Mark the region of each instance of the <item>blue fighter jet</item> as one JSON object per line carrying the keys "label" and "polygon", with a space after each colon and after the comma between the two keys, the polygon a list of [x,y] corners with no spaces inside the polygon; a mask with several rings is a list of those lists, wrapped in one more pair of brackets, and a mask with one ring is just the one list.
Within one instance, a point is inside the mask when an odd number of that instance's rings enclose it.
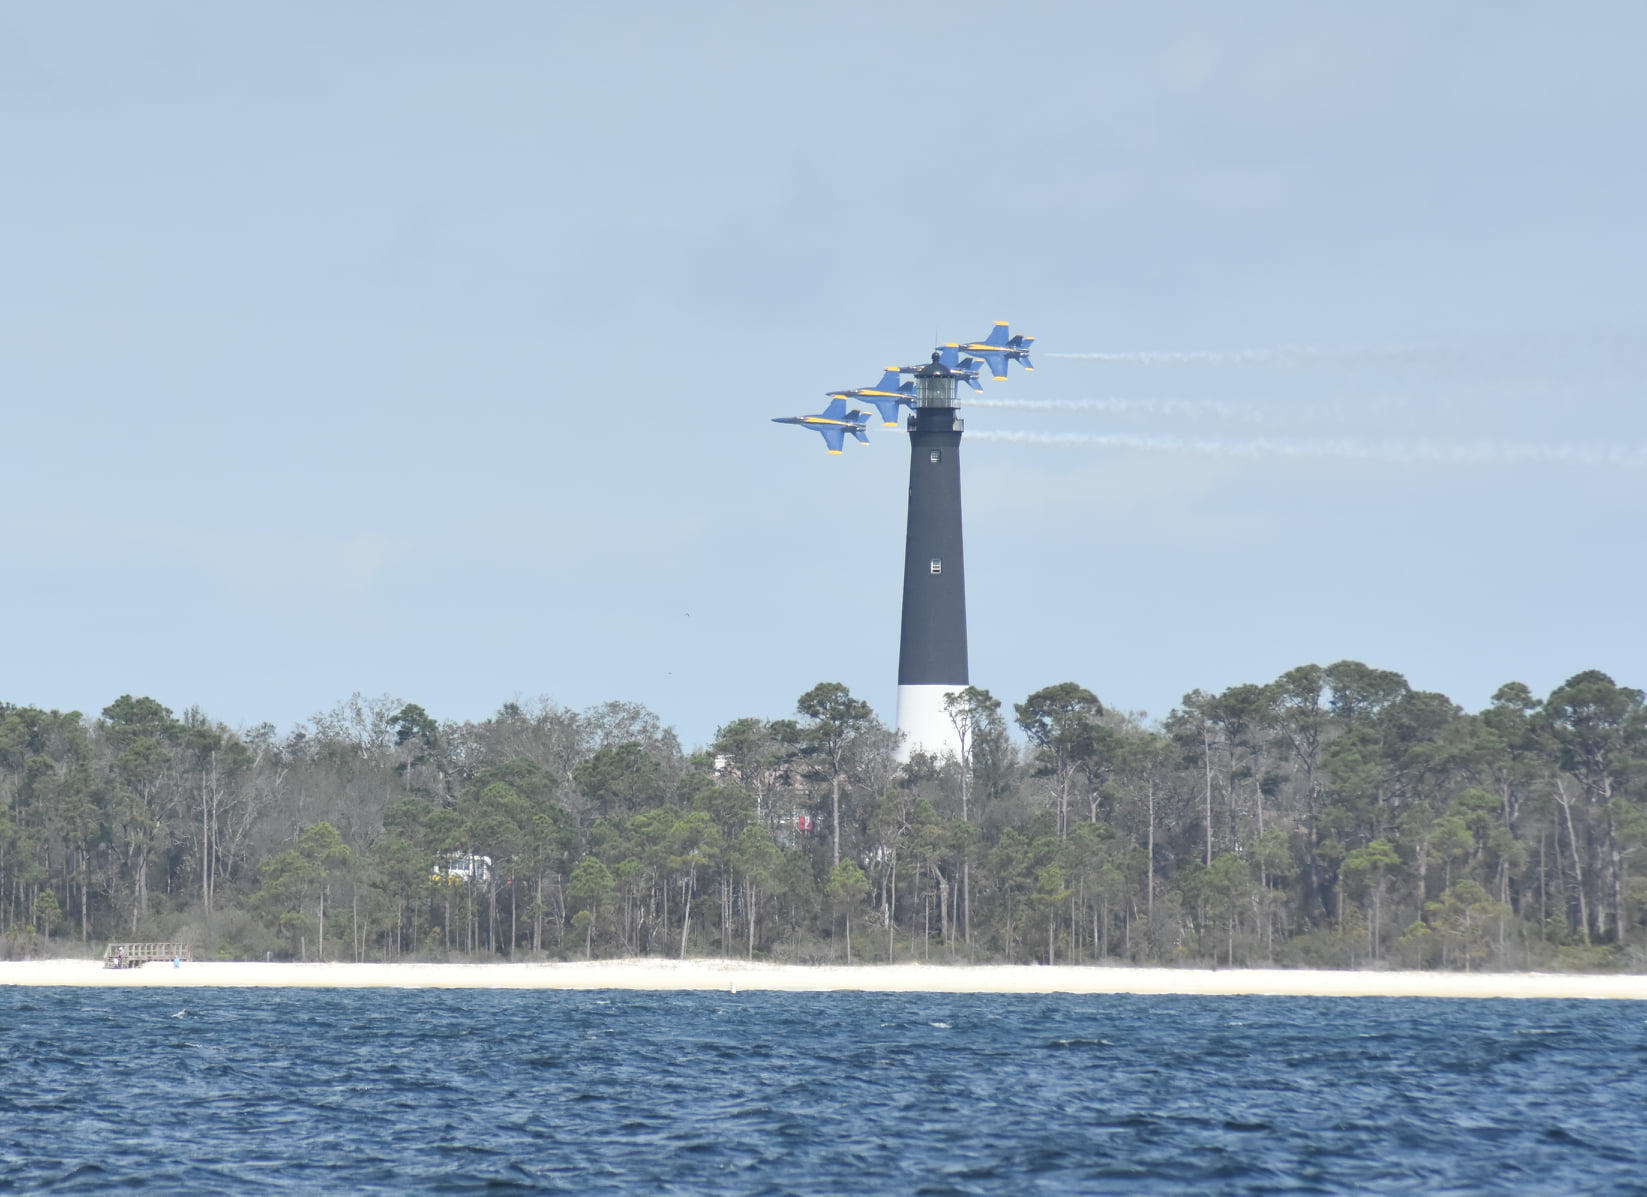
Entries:
{"label": "blue fighter jet", "polygon": [[842,453],[845,435],[850,432],[859,442],[868,444],[864,429],[869,417],[865,412],[855,409],[849,412],[844,398],[836,396],[822,413],[794,417],[774,418],[773,422],[792,424],[810,428],[820,433],[830,454]]}
{"label": "blue fighter jet", "polygon": [[[981,391],[982,387],[978,380],[981,363],[971,357],[962,357],[958,346],[951,344],[938,347],[936,361],[960,381],[964,381],[972,390]],[[914,374],[929,368],[930,362],[915,366],[900,367],[898,373]]]}
{"label": "blue fighter jet", "polygon": [[833,391],[828,393],[832,399],[836,399],[867,402],[875,407],[882,418],[884,426],[896,427],[898,423],[898,409],[900,405],[914,407],[914,381],[899,382],[899,371],[888,366],[879,382],[870,387],[860,389]]}
{"label": "blue fighter jet", "polygon": [[1008,321],[996,322],[988,335],[982,342],[964,343],[950,343],[949,347],[960,353],[970,354],[982,359],[989,368],[995,381],[1005,381],[1007,377],[1007,366],[1009,361],[1020,361],[1026,370],[1034,370],[1028,355],[1035,338],[1021,335],[1010,336]]}

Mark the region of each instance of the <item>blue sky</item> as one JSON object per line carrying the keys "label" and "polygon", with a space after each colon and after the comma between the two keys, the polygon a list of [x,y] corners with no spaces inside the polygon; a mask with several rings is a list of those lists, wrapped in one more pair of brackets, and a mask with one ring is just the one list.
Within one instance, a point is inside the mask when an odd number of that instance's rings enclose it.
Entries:
{"label": "blue sky", "polygon": [[[1187,690],[1266,680],[1299,663],[1357,657],[1476,708],[1509,679],[1543,692],[1584,667],[1647,685],[1638,607],[1647,331],[1642,10],[1632,5],[1020,5],[876,4],[360,5],[0,6],[0,406],[0,616],[8,632],[0,699],[94,710],[128,690],[235,723],[294,724],[357,691],[420,702],[439,718],[482,718],[513,697],[645,702],[694,745],[734,716],[781,716],[817,680],[843,680],[890,720],[895,690],[907,444],[894,432],[830,458],[811,434],[769,423],[1001,318],[1038,337],[1037,372],[987,387],[991,400],[1107,401],[1095,410],[972,408],[967,431],[1140,439],[1055,445],[972,438],[963,447],[973,680],[1009,702],[1056,680],[1079,680],[1113,706],[1163,715]],[[1049,353],[1200,352],[1190,359],[1081,360]]]}

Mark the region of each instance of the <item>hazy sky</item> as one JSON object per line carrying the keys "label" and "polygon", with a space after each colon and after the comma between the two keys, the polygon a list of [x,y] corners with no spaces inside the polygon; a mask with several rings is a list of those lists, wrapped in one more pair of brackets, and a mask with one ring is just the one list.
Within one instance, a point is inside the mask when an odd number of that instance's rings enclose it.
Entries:
{"label": "hazy sky", "polygon": [[1583,667],[1647,686],[1640,520],[1647,489],[1646,76],[1647,9],[1635,4],[715,4],[43,4],[0,3],[0,622],[0,700],[94,711],[128,691],[231,722],[291,725],[357,691],[420,702],[439,718],[483,718],[512,697],[647,703],[694,745],[740,714],[782,717],[814,682],[842,680],[891,721],[895,691],[908,438],[889,430],[830,458],[815,435],[768,420],[822,409],[826,389],[869,384],[883,365],[923,361],[935,339],[979,338],[997,318],[1038,337],[1037,369],[983,395],[1042,408],[970,407],[963,453],[972,679],[1009,703],[1050,682],[1077,680],[1114,706],[1163,716],[1188,690],[1270,679],[1294,665],[1357,657],[1478,709],[1505,680],[1546,691]]}

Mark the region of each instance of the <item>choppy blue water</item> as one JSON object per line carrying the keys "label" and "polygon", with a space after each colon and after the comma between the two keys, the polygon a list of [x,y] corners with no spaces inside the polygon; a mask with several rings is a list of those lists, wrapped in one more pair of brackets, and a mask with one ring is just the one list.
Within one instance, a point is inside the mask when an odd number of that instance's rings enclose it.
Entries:
{"label": "choppy blue water", "polygon": [[907,1193],[1359,1191],[1647,1192],[1647,1008],[1635,1003],[1338,999],[361,991],[0,989],[0,1189],[363,1192],[522,1190],[691,1193]]}

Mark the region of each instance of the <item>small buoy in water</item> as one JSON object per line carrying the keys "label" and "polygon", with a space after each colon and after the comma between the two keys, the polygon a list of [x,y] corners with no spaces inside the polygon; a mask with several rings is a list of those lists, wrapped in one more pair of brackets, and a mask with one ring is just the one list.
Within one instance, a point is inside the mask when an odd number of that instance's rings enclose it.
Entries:
{"label": "small buoy in water", "polygon": [[172,1015],[173,1018],[181,1018],[186,1016],[188,1012],[185,1008]]}

